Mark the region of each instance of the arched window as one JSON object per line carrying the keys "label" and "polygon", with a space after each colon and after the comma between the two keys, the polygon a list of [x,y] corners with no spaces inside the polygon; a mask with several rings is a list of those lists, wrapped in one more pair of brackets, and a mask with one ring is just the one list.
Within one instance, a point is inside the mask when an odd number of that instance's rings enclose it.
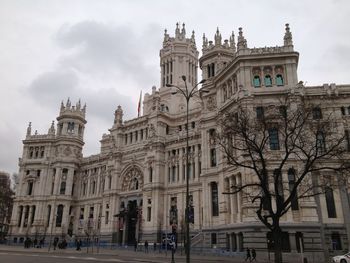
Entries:
{"label": "arched window", "polygon": [[56,227],[61,227],[62,222],[63,212],[64,206],[62,205],[58,205],[57,209],[56,222]]}
{"label": "arched window", "polygon": [[265,86],[268,87],[272,86],[272,79],[270,75],[265,75],[264,82]]}
{"label": "arched window", "polygon": [[216,182],[212,182],[210,185],[211,189],[211,196],[212,212],[212,216],[219,216],[219,210],[218,193],[218,189],[217,184]]}
{"label": "arched window", "polygon": [[255,88],[262,86],[261,85],[261,81],[260,76],[256,76],[258,75],[254,76],[253,80],[253,84]]}
{"label": "arched window", "polygon": [[326,203],[327,207],[328,217],[331,218],[335,218],[337,217],[336,213],[335,202],[333,193],[333,189],[330,187],[326,187],[325,192]]}
{"label": "arched window", "polygon": [[60,195],[65,195],[66,187],[66,183],[64,180],[62,183],[61,181],[60,190]]}
{"label": "arched window", "polygon": [[277,74],[276,77],[276,85],[279,86],[283,86],[284,85],[283,76],[281,74]]}

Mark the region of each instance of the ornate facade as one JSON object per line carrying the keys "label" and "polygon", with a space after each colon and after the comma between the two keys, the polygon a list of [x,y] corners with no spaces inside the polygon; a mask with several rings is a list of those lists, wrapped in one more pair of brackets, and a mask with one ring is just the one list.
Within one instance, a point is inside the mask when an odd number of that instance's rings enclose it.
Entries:
{"label": "ornate facade", "polygon": [[[254,215],[254,207],[239,193],[235,195],[223,195],[234,185],[239,185],[249,174],[243,170],[235,171],[225,166],[224,157],[212,135],[217,128],[218,113],[235,104],[245,103],[251,105],[273,104],[277,95],[287,91],[331,108],[344,125],[344,130],[348,129],[347,118],[350,112],[350,85],[325,84],[319,87],[306,87],[298,80],[297,71],[299,55],[293,48],[292,35],[286,24],[283,46],[249,48],[241,27],[238,32],[237,45],[234,33],[224,42],[218,29],[212,42],[203,36],[202,57],[197,50],[194,33],[187,39],[185,27],[177,25],[174,38],[165,31],[160,57],[161,76],[159,89],[153,87],[151,93],[144,95],[143,116],[129,120],[123,120],[123,111],[120,105],[116,110],[113,124],[108,133],[102,136],[100,154],[82,157],[86,107],[79,102],[73,106],[69,100],[61,106],[56,127],[53,122],[46,135],[33,134],[29,125],[23,148],[23,155],[19,162],[20,181],[17,190],[10,230],[11,240],[18,242],[26,236],[96,237],[102,241],[123,244],[133,244],[136,240],[143,241],[160,242],[166,233],[177,232],[179,245],[183,237],[186,179],[186,150],[190,156],[188,174],[190,184],[192,249],[209,248],[238,252],[248,247],[257,249],[261,255],[267,255],[267,231]],[[342,185],[333,191],[332,197],[319,196],[300,202],[298,209],[292,209],[284,216],[282,225],[288,241],[285,249],[289,256],[300,255],[302,245],[306,256],[320,262],[329,251],[347,249],[350,226],[348,188]],[[198,65],[202,71],[202,78],[207,80],[203,87],[211,92],[191,99],[189,107],[189,126],[186,125],[186,102],[181,94],[173,94],[167,83],[184,87],[181,77],[186,75],[188,86],[193,86],[197,83]],[[188,129],[190,148],[186,149],[186,129]],[[329,215],[329,204],[337,212]]]}

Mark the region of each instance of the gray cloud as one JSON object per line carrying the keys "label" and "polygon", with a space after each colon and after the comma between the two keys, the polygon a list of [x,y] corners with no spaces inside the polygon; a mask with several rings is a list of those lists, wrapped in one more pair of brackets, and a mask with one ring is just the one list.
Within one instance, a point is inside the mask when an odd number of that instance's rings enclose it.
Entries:
{"label": "gray cloud", "polygon": [[88,108],[87,113],[87,118],[93,116],[97,118],[100,118],[105,121],[112,123],[113,119],[113,113],[118,105],[122,105],[125,111],[129,113],[133,112],[132,106],[132,102],[130,98],[117,92],[117,90],[112,88],[104,88],[97,90],[84,88],[79,83],[79,75],[72,70],[65,70],[64,69],[44,73],[40,75],[35,79],[32,82],[26,91],[27,95],[37,102],[57,112],[59,107],[59,100],[66,100],[69,96],[73,103],[79,99],[81,99],[82,103],[86,103]]}
{"label": "gray cloud", "polygon": [[[154,43],[159,37],[160,28],[154,25],[150,25],[140,34],[136,34],[131,27],[124,25],[116,26],[118,25],[100,23],[93,21],[84,21],[73,25],[66,24],[61,27],[55,37],[56,42],[63,48],[73,52],[61,58],[61,62],[64,67],[72,67],[82,72],[104,75],[109,74],[116,74],[119,79],[123,78],[127,78],[137,82],[140,86],[146,84],[150,87],[157,78],[156,72],[153,67],[157,65],[156,55],[158,52],[159,41],[155,46]],[[144,54],[146,54],[152,54],[153,61]]]}

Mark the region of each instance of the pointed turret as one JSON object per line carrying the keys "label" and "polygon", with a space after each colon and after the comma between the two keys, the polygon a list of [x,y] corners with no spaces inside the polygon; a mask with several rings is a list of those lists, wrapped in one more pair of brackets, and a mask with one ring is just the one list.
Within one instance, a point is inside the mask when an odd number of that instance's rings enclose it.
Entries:
{"label": "pointed turret", "polygon": [[183,26],[181,32],[182,39],[185,39],[186,35],[185,24],[184,22],[182,25]]}
{"label": "pointed turret", "polygon": [[235,36],[233,30],[232,33],[230,37],[230,48],[235,52],[236,51]]}
{"label": "pointed turret", "polygon": [[51,135],[55,135],[55,125],[53,120],[51,124],[51,125],[48,131],[48,134]]}
{"label": "pointed turret", "polygon": [[68,110],[71,106],[70,98],[68,97],[66,104],[66,108],[68,108]]}
{"label": "pointed turret", "polygon": [[208,48],[208,40],[205,35],[205,33],[203,33],[203,39],[202,37],[203,41],[202,48],[204,50]]}
{"label": "pointed turret", "polygon": [[287,24],[289,23],[285,24],[285,29],[284,42],[284,46],[292,46],[293,44],[292,37],[292,33],[290,31],[289,24]]}
{"label": "pointed turret", "polygon": [[247,48],[247,42],[243,35],[242,27],[240,27],[239,30],[239,34],[237,44],[237,50],[238,50],[242,49]]}
{"label": "pointed turret", "polygon": [[215,46],[221,46],[222,42],[222,37],[220,31],[219,33],[219,29],[217,26],[217,30],[216,33],[214,37],[215,42]]}

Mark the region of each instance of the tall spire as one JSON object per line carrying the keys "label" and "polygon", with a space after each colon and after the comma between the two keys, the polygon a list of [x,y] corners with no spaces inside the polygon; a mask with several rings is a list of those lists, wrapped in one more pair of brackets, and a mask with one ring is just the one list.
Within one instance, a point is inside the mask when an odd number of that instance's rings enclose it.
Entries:
{"label": "tall spire", "polygon": [[288,46],[293,45],[292,36],[292,32],[291,34],[288,22],[286,25],[285,23],[285,29],[284,42],[284,46]]}
{"label": "tall spire", "polygon": [[215,36],[215,46],[220,46],[222,43],[222,39],[220,31],[219,33],[219,29],[217,26],[217,30]]}
{"label": "tall spire", "polygon": [[247,48],[247,42],[243,35],[242,27],[240,27],[239,30],[239,34],[237,44],[237,49],[239,50],[245,48]]}
{"label": "tall spire", "polygon": [[54,135],[55,133],[54,121],[52,121],[51,125],[48,131],[48,134],[50,134]]}
{"label": "tall spire", "polygon": [[234,53],[236,51],[235,36],[233,30],[232,33],[230,37],[230,48],[233,49]]}
{"label": "tall spire", "polygon": [[205,33],[203,33],[203,41],[202,48],[205,49],[208,47],[208,40],[205,35]]}
{"label": "tall spire", "polygon": [[180,35],[179,23],[177,21],[176,25],[175,34],[175,38],[177,38],[178,39]]}

